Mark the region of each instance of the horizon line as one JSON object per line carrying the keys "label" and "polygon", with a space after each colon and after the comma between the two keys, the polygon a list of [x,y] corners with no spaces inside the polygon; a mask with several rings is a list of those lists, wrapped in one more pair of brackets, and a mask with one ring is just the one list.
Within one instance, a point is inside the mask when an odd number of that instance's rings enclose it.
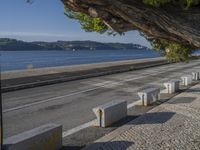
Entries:
{"label": "horizon line", "polygon": [[137,45],[145,47],[146,47],[148,46],[144,46],[140,44],[132,43],[128,42],[130,43],[126,42],[128,43],[122,42],[105,42],[90,40],[61,40],[49,41],[37,40],[39,41],[35,40],[31,41],[27,41],[15,38],[1,37],[0,38],[1,39],[7,39],[20,41],[29,43],[36,42],[43,42],[50,43],[62,41],[60,42],[75,42],[73,41],[80,42],[90,42],[105,43],[109,43],[118,44],[116,43],[121,44],[130,44]]}

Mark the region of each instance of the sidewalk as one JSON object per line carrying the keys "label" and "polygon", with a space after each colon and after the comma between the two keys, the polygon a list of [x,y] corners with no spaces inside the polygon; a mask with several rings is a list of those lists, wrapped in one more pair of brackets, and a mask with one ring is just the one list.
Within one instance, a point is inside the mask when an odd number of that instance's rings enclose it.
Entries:
{"label": "sidewalk", "polygon": [[156,107],[144,115],[130,122],[114,131],[90,145],[83,149],[86,150],[146,150],[200,150],[200,84],[199,84],[176,96],[167,102],[160,105]]}
{"label": "sidewalk", "polygon": [[1,76],[2,92],[6,92],[23,89],[30,88],[47,85],[61,83],[69,81],[78,80],[88,78],[101,76],[130,71],[140,69],[159,66],[169,64],[169,63],[166,59],[162,57],[157,57],[159,58],[151,58],[141,59],[131,60],[121,61],[109,62],[90,64],[75,65],[69,66],[52,67],[21,70],[2,72]]}
{"label": "sidewalk", "polygon": [[45,68],[37,68],[21,70],[8,71],[2,72],[2,80],[6,80],[16,78],[31,77],[36,76],[47,75],[64,73],[68,72],[74,72],[90,70],[94,69],[98,69],[114,67],[134,65],[138,65],[146,63],[151,63],[155,64],[156,63],[160,63],[167,62],[165,57],[158,57],[156,58],[149,58],[130,60],[117,61],[109,62],[97,63],[89,64],[85,64],[66,66],[47,67]]}

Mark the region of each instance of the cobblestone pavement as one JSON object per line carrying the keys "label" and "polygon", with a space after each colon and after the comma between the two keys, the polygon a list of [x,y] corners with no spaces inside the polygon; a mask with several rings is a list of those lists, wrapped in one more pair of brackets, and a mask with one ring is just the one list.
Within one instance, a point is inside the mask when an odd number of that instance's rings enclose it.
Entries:
{"label": "cobblestone pavement", "polygon": [[132,121],[102,138],[90,145],[83,150],[200,150],[200,84],[199,84],[176,96],[167,102],[156,107],[144,115]]}

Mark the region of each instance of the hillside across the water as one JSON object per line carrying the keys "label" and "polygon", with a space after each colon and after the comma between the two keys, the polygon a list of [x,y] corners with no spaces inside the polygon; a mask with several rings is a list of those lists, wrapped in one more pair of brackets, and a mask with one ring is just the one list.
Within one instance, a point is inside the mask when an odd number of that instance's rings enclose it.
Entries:
{"label": "hillside across the water", "polygon": [[148,48],[137,44],[127,43],[103,43],[92,41],[65,41],[47,42],[38,41],[36,42],[27,42],[14,39],[2,38],[0,38],[0,50],[3,51],[10,51],[25,50],[23,51],[30,50],[72,50],[77,49],[81,50],[82,49],[101,50],[105,50],[132,49],[148,49]]}

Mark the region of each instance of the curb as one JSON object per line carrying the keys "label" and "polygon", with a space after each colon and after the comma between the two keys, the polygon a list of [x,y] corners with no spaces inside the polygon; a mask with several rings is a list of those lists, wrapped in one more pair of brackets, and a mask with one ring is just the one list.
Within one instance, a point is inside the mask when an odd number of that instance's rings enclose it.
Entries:
{"label": "curb", "polygon": [[[159,66],[170,64],[171,63],[165,60],[160,60],[158,61],[150,62],[146,62],[137,64],[129,65],[122,65],[98,69],[95,69],[87,70],[79,72],[74,72],[78,75],[73,75],[69,77],[59,77],[60,73],[57,74],[58,78],[54,79],[44,79],[41,81],[35,81],[27,83],[13,85],[7,86],[2,86],[2,91],[3,93],[8,92],[19,90],[36,87],[60,83],[71,81],[84,79],[88,78],[101,76],[108,75],[125,72],[136,70]],[[11,83],[15,82],[16,79],[15,78],[13,79],[9,79],[10,84]],[[34,79],[35,77],[39,77],[41,76],[35,76],[33,77],[29,77],[27,78]],[[23,77],[24,78],[16,78],[19,80],[23,80],[27,77]],[[6,80],[3,80],[1,81],[5,83],[9,81]],[[51,76],[50,74],[49,76]],[[42,78],[42,76],[40,77]]]}

